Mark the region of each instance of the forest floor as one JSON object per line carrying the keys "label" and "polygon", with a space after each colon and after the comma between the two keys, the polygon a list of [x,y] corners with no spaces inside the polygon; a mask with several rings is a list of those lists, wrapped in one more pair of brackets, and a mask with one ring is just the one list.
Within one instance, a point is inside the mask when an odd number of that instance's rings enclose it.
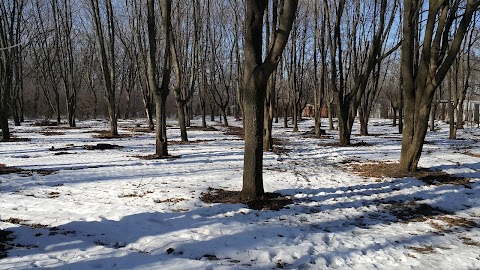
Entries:
{"label": "forest floor", "polygon": [[435,132],[429,132],[419,166],[425,169],[416,174],[402,175],[396,170],[401,144],[401,137],[390,120],[372,119],[369,136],[359,136],[355,125],[352,146],[339,148],[337,131],[329,131],[319,139],[312,137],[313,121],[301,121],[299,133],[275,125],[276,150],[264,154],[264,185],[266,191],[282,194],[284,200],[277,208],[239,204],[211,203],[210,198],[220,192],[226,198],[231,191],[240,191],[242,182],[243,148],[239,122],[231,121],[236,128],[226,128],[212,121],[209,129],[198,128],[200,121],[194,120],[189,132],[190,143],[179,143],[179,130],[174,120],[168,128],[170,159],[149,159],[154,152],[154,134],[144,128],[143,120],[120,120],[120,136],[112,139],[105,135],[109,125],[104,120],[79,122],[78,128],[37,126],[33,120],[13,129],[14,141],[0,143],[0,269],[251,269],[480,269],[480,129],[472,126],[459,131],[458,140],[448,140],[448,125],[439,122]]}

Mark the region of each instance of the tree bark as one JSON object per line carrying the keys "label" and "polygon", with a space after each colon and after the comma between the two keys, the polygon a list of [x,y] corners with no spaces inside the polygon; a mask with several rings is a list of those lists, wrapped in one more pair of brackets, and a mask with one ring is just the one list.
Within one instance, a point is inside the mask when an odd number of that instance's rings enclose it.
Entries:
{"label": "tree bark", "polygon": [[[106,11],[107,31],[108,41],[105,40],[102,22],[98,0],[91,0],[91,6],[93,11],[95,27],[97,35],[97,38],[100,49],[101,64],[105,87],[105,93],[110,121],[110,130],[112,136],[117,136],[118,134],[117,114],[115,93],[116,91],[115,50],[115,26],[113,14],[113,8],[111,0],[106,0]],[[107,45],[108,47],[108,57],[107,54]]]}
{"label": "tree bark", "polygon": [[154,0],[148,0],[147,5],[147,19],[148,37],[149,49],[147,61],[148,61],[148,79],[150,90],[153,93],[156,104],[156,154],[160,159],[168,156],[167,138],[166,129],[166,100],[169,92],[171,57],[171,45],[170,40],[172,28],[171,23],[171,0],[161,0],[162,19],[164,46],[163,50],[164,56],[162,81],[159,87],[157,80],[157,76],[156,55],[157,51],[156,46],[156,36],[155,15]]}
{"label": "tree bark", "polygon": [[[400,169],[404,171],[416,171],[418,166],[428,126],[428,121],[434,93],[437,88],[443,80],[454,61],[459,51],[473,14],[480,4],[477,0],[466,0],[464,14],[458,15],[461,0],[449,1],[430,1],[426,21],[421,22],[420,17],[422,5],[416,0],[404,0],[403,41],[401,47],[401,63],[404,98],[404,109],[405,121],[402,136],[402,145],[400,161]],[[455,25],[453,40],[448,38],[453,25]],[[420,22],[426,24],[420,28],[424,31],[420,36],[418,29]],[[422,44],[419,43],[422,38]],[[457,24],[456,20],[460,20]]]}
{"label": "tree bark", "polygon": [[264,194],[262,170],[263,162],[263,139],[264,117],[264,105],[268,78],[276,68],[280,60],[283,51],[286,45],[295,17],[298,1],[294,0],[286,0],[282,8],[283,10],[280,20],[279,28],[275,39],[263,62],[262,59],[263,19],[268,0],[246,0],[244,53],[245,57],[244,62],[244,76],[243,80],[244,94],[244,110],[245,114],[244,125],[245,140],[242,195],[247,199],[255,199]]}

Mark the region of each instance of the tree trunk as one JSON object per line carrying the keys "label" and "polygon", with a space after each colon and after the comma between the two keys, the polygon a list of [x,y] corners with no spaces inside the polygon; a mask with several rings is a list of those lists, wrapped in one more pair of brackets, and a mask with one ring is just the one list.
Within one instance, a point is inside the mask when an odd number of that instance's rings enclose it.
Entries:
{"label": "tree trunk", "polygon": [[223,123],[225,127],[228,127],[229,125],[227,117],[227,111],[225,106],[223,109],[222,107],[221,113],[223,117]]}
{"label": "tree trunk", "polygon": [[456,120],[457,118],[456,125],[456,130],[465,128],[464,127],[464,113],[463,102],[458,104],[456,112]]}
{"label": "tree trunk", "polygon": [[[264,122],[265,127],[264,136],[264,150],[269,151],[273,149],[273,140],[272,136],[273,126],[273,115],[275,104],[276,91],[275,87],[276,79],[276,72],[273,72],[270,76],[267,86],[267,91],[265,103]],[[272,6],[273,15],[271,21],[272,25],[270,29],[270,21],[268,13],[265,17],[266,29],[266,41],[265,48],[267,52],[270,49],[271,41],[274,41],[275,37],[275,32],[278,18],[277,17],[278,1],[273,1],[273,8]],[[270,32],[274,33],[273,34],[271,39]],[[266,9],[268,10],[268,4]]]}
{"label": "tree trunk", "polygon": [[[436,88],[440,85],[454,61],[459,51],[473,14],[480,4],[480,2],[473,0],[468,0],[462,17],[458,15],[459,1],[455,1],[453,5],[446,1],[429,3],[427,20],[420,22],[418,7],[422,7],[416,1],[404,0],[403,41],[401,47],[401,64],[403,84],[405,121],[402,136],[402,146],[400,160],[400,170],[407,171],[416,171],[421,154],[428,126],[428,122],[433,98]],[[453,40],[449,34],[453,25],[455,26]],[[423,38],[423,43],[419,41]],[[452,40],[443,40],[443,38]]]}
{"label": "tree trunk", "polygon": [[298,110],[299,112],[298,105],[298,104],[294,99],[293,104],[293,110],[292,108],[293,114],[293,132],[297,132],[299,131],[298,126]]}
{"label": "tree trunk", "polygon": [[166,131],[166,112],[165,107],[166,101],[166,97],[158,96],[156,99],[156,154],[159,158],[163,158],[168,156],[168,145]]}
{"label": "tree trunk", "polygon": [[438,105],[438,101],[434,101],[432,107],[430,117],[430,131],[435,131],[435,127],[436,113]]}
{"label": "tree trunk", "polygon": [[334,129],[333,118],[333,111],[331,107],[332,107],[332,103],[329,101],[327,101],[327,111],[329,123],[329,130],[334,130],[335,128]]}
{"label": "tree trunk", "polygon": [[279,21],[279,28],[273,44],[264,61],[262,61],[263,20],[268,0],[246,0],[245,30],[244,51],[244,76],[243,80],[244,121],[245,147],[244,152],[243,183],[242,194],[245,199],[256,199],[264,194],[262,170],[263,164],[263,140],[264,118],[264,106],[268,78],[275,70],[277,66],[287,42],[295,17],[298,1],[292,0],[286,0],[283,4],[283,12]]}
{"label": "tree trunk", "polygon": [[339,137],[339,144],[342,146],[350,145],[351,135],[351,130],[349,122],[348,113],[349,115],[349,108],[344,106],[339,106],[340,102],[337,105],[337,117],[338,121]]}
{"label": "tree trunk", "polygon": [[364,136],[368,136],[368,121],[366,116],[363,110],[359,110],[360,129],[360,135]]}
{"label": "tree trunk", "polygon": [[188,142],[188,139],[186,125],[186,120],[185,122],[186,117],[184,107],[179,104],[178,103],[180,102],[177,102],[177,108],[178,120],[181,133],[181,141],[184,142]]}
{"label": "tree trunk", "polygon": [[[116,101],[115,94],[116,90],[115,83],[116,79],[115,62],[115,27],[113,15],[113,9],[111,0],[106,1],[106,11],[107,30],[108,44],[105,44],[106,42],[103,31],[102,17],[100,11],[98,0],[91,0],[91,5],[93,12],[94,21],[100,52],[101,64],[105,87],[105,98],[106,98],[109,115],[110,125],[111,130],[110,131],[112,136],[117,136],[118,134],[117,120]],[[106,45],[108,46],[109,56],[107,54]]]}
{"label": "tree trunk", "polygon": [[[263,130],[264,108],[264,102],[266,89],[266,85],[262,86],[258,81],[256,83],[253,78],[244,84],[244,114],[245,112],[244,122],[245,144],[243,178],[243,185],[242,192],[245,197],[251,199],[259,197],[264,193],[262,172],[263,164]],[[245,70],[245,74],[249,74],[249,70]]]}
{"label": "tree trunk", "polygon": [[393,110],[393,122],[392,126],[395,127],[397,126],[397,113],[398,109],[394,107]]}
{"label": "tree trunk", "polygon": [[204,99],[202,102],[201,100],[201,104],[202,118],[202,127],[205,128],[207,127],[206,120],[206,105]]}
{"label": "tree trunk", "polygon": [[210,112],[211,112],[210,116],[210,120],[211,122],[215,122],[215,108],[213,104],[211,104],[210,107]]}
{"label": "tree trunk", "polygon": [[147,70],[148,83],[150,90],[154,97],[156,105],[156,154],[160,159],[168,156],[166,125],[166,100],[169,93],[170,73],[170,59],[171,53],[170,49],[171,13],[171,0],[161,0],[162,19],[164,44],[163,52],[164,52],[163,72],[162,81],[159,87],[157,82],[156,51],[156,38],[155,15],[154,0],[148,0],[147,5],[148,14],[147,19],[149,50],[147,60],[148,61]]}

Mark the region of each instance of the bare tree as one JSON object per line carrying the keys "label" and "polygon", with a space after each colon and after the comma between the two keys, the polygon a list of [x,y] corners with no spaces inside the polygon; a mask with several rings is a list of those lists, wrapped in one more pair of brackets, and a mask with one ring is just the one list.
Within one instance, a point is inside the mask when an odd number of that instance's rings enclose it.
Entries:
{"label": "bare tree", "polygon": [[[194,94],[197,77],[197,60],[199,53],[199,13],[199,2],[195,0],[193,2],[193,45],[190,51],[190,74],[188,82],[183,78],[187,76],[183,75],[185,69],[181,69],[180,65],[179,56],[177,52],[177,45],[174,36],[171,37],[171,53],[172,67],[175,74],[175,83],[174,90],[177,109],[177,115],[181,133],[181,141],[186,142],[188,141],[186,125],[187,111],[186,113],[188,103]],[[183,57],[187,60],[188,49],[187,37],[181,38],[183,42]],[[180,14],[178,14],[177,19],[180,20]]]}
{"label": "bare tree", "polygon": [[[110,131],[112,136],[118,136],[116,101],[116,79],[115,54],[116,56],[115,47],[115,27],[112,0],[105,0],[105,4],[106,16],[102,16],[100,13],[100,6],[98,0],[90,0],[91,7],[100,51],[101,65],[103,74],[105,91],[105,96],[107,103],[110,120]],[[104,34],[104,26],[107,33],[107,38]],[[102,18],[105,18],[105,24]]]}
{"label": "bare tree", "polygon": [[[224,126],[228,126],[227,111],[235,84],[234,83],[234,69],[235,45],[230,38],[234,33],[234,29],[230,29],[230,25],[225,21],[229,20],[226,12],[221,12],[226,10],[225,3],[217,3],[216,9],[216,16],[212,16],[208,19],[209,23],[207,30],[207,35],[209,35],[210,47],[210,58],[209,81],[209,85],[211,96],[216,106],[220,111]],[[212,1],[207,1],[209,15],[213,12]]]}
{"label": "bare tree", "polygon": [[14,78],[22,78],[15,75],[15,65],[18,65],[22,60],[19,53],[18,48],[21,44],[20,36],[16,34],[19,30],[23,20],[22,16],[25,4],[25,2],[21,0],[9,0],[0,2],[0,127],[2,130],[2,140],[6,141],[10,139],[10,131],[8,122],[8,118],[11,107],[11,94],[15,83]]}
{"label": "bare tree", "polygon": [[[265,127],[264,142],[264,150],[268,151],[273,149],[273,140],[272,136],[273,130],[273,118],[276,105],[275,101],[276,91],[276,69],[270,76],[267,86],[267,90],[265,104],[265,118],[264,123]],[[270,21],[269,12],[267,12],[265,18],[266,37],[266,41],[265,48],[267,52],[270,48],[272,42],[275,40],[276,30],[278,18],[278,12],[279,0],[272,0],[272,17]],[[268,2],[266,8],[268,11]]]}
{"label": "bare tree", "polygon": [[281,8],[279,26],[276,37],[264,60],[262,60],[263,40],[263,22],[268,0],[246,0],[246,4],[244,54],[244,72],[243,85],[245,118],[244,121],[245,143],[243,177],[243,186],[242,193],[245,199],[254,199],[264,194],[262,170],[263,164],[263,139],[264,117],[264,105],[268,80],[270,76],[276,68],[281,58],[282,53],[286,45],[295,17],[298,1],[296,0],[285,0]]}
{"label": "bare tree", "polygon": [[[392,47],[387,51],[383,50],[386,42],[390,37],[390,31],[397,15],[397,1],[393,1],[389,10],[389,3],[385,0],[373,0],[372,5],[362,5],[360,1],[356,1],[350,10],[346,8],[346,1],[341,0],[333,6],[336,12],[332,14],[332,8],[330,2],[325,0],[325,13],[329,21],[327,25],[330,33],[327,37],[330,49],[331,83],[336,98],[338,122],[340,137],[340,145],[349,145],[353,124],[359,106],[368,84],[370,76],[376,65],[398,48],[400,43]],[[341,33],[342,26],[348,30],[345,45]],[[349,25],[343,26],[344,15],[348,16]],[[371,20],[368,25],[360,22]],[[353,14],[345,14],[349,10]]]}
{"label": "bare tree", "polygon": [[156,62],[157,44],[156,35],[155,12],[154,0],[148,0],[147,5],[147,12],[148,40],[149,48],[147,62],[148,60],[148,67],[147,71],[149,87],[154,96],[156,104],[156,154],[160,159],[168,156],[166,125],[166,100],[169,93],[169,88],[171,68],[171,38],[172,34],[171,13],[171,0],[162,0],[161,3],[163,35],[162,35],[164,44],[163,49],[164,56],[162,80],[159,85],[157,81],[158,76]]}
{"label": "bare tree", "polygon": [[[421,154],[428,126],[428,120],[435,91],[446,76],[460,49],[473,15],[479,6],[480,1],[476,0],[462,1],[458,0],[440,1],[429,1],[427,10],[423,13],[423,0],[404,0],[403,25],[403,41],[401,47],[401,62],[403,85],[403,90],[405,101],[404,111],[405,115],[400,162],[400,169],[406,171],[416,171]],[[450,34],[453,30],[453,39],[450,39]],[[425,21],[420,17],[426,15]],[[420,28],[420,24],[425,25]]]}
{"label": "bare tree", "polygon": [[63,0],[59,2],[55,1],[51,1],[51,6],[53,14],[55,39],[58,41],[55,43],[58,56],[57,58],[59,72],[63,85],[63,89],[65,90],[68,120],[70,127],[76,127],[75,119],[77,102],[77,94],[82,76],[78,76],[78,70],[80,65],[75,56],[73,43],[75,42],[73,35],[73,16],[71,0]]}
{"label": "bare tree", "polygon": [[34,57],[34,66],[39,69],[40,75],[37,75],[37,81],[42,90],[47,103],[51,110],[51,114],[55,114],[57,122],[59,125],[61,120],[60,99],[60,75],[58,71],[58,62],[57,58],[59,57],[57,47],[58,40],[55,35],[54,31],[51,31],[50,21],[53,16],[49,16],[51,13],[51,9],[46,8],[48,3],[37,1],[35,4],[35,23],[33,27],[35,32],[37,33],[32,43],[32,53]]}

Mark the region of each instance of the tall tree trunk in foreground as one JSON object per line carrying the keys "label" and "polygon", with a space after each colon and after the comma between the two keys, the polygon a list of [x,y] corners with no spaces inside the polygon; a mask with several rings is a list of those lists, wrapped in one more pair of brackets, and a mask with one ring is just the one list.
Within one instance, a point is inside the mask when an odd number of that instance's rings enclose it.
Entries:
{"label": "tall tree trunk in foreground", "polygon": [[[428,126],[428,121],[435,89],[440,85],[454,61],[465,36],[473,14],[480,4],[479,0],[471,0],[429,1],[426,20],[420,17],[424,13],[420,10],[423,2],[419,0],[404,0],[403,33],[403,41],[401,47],[401,64],[403,83],[404,101],[404,126],[402,136],[402,145],[400,161],[400,169],[404,171],[416,171],[422,150]],[[450,38],[453,30],[453,39]]]}
{"label": "tall tree trunk in foreground", "polygon": [[286,45],[295,17],[296,10],[298,5],[298,0],[285,0],[283,4],[279,26],[276,36],[271,48],[267,53],[265,60],[262,60],[263,20],[268,0],[246,0],[245,31],[244,52],[245,56],[244,63],[244,78],[243,78],[245,119],[244,120],[245,143],[243,177],[243,186],[242,193],[245,199],[254,199],[264,194],[262,171],[263,161],[263,139],[264,117],[264,105],[266,94],[268,78],[276,68],[280,60],[283,51]]}

